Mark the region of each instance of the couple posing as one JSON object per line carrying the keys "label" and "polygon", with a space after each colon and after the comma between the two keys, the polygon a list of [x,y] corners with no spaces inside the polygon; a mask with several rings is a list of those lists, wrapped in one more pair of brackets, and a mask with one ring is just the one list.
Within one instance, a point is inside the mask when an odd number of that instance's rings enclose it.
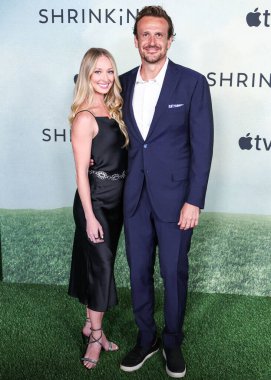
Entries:
{"label": "couple posing", "polygon": [[[169,376],[177,378],[185,376],[186,368],[180,346],[183,338],[182,330],[187,294],[188,270],[188,255],[193,229],[198,224],[199,212],[203,208],[212,156],[213,136],[212,110],[209,88],[205,77],[194,71],[174,63],[166,57],[173,40],[174,32],[172,20],[160,6],[147,6],[140,11],[134,24],[134,41],[141,58],[141,66],[121,75],[119,81],[114,60],[110,53],[103,49],[92,48],[84,55],[76,84],[74,100],[71,108],[72,144],[76,167],[77,187],[74,203],[75,234],[69,288],[69,294],[87,306],[87,316],[82,335],[87,344],[82,362],[87,369],[96,367],[102,349],[109,351],[118,350],[118,346],[107,339],[102,329],[103,313],[117,303],[117,298],[113,270],[116,252],[124,215],[124,225],[127,256],[130,272],[133,311],[138,330],[138,334],[135,346],[123,359],[120,366],[122,370],[129,372],[139,369],[160,347],[154,316],[154,295],[153,272],[155,248],[158,244],[160,268],[164,286],[164,318],[165,324],[162,335],[163,354],[166,361],[166,371]],[[94,163],[89,167],[90,157]]]}

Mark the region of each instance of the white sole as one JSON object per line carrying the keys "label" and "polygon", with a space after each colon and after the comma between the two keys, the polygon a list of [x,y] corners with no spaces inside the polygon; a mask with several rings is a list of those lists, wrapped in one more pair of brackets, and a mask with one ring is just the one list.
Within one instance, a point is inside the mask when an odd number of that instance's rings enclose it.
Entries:
{"label": "white sole", "polygon": [[[171,372],[168,368],[166,364],[166,372],[168,375],[169,376],[173,378],[182,378],[184,377],[186,373],[186,369],[182,372]],[[163,350],[163,354],[165,361],[166,359],[166,355],[164,349]]]}
{"label": "white sole", "polygon": [[147,359],[148,359],[152,356],[159,351],[159,347],[157,350],[152,352],[146,356],[142,362],[137,365],[133,367],[129,367],[121,365],[120,364],[120,369],[121,369],[126,372],[132,372],[137,370],[141,368]]}

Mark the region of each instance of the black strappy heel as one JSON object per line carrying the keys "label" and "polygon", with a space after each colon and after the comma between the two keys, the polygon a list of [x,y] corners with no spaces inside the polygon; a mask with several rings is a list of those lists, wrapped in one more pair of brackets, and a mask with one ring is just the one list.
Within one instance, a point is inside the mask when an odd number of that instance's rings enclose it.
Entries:
{"label": "black strappy heel", "polygon": [[[102,347],[101,348],[103,347],[101,341],[103,333],[102,328],[98,328],[100,329],[91,329],[91,332],[89,337],[87,346],[91,344],[97,343],[98,344]],[[89,362],[95,364],[95,366],[90,368],[86,367],[87,369],[91,369],[95,368],[98,362],[99,361],[91,358],[83,357],[81,359],[82,362]],[[101,333],[100,337],[96,339],[93,335],[93,331],[101,331]]]}

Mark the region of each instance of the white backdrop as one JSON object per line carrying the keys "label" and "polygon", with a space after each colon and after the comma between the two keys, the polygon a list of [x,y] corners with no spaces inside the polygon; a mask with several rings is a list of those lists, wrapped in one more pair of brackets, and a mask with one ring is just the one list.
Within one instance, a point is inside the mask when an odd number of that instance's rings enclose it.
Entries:
{"label": "white backdrop", "polygon": [[[155,4],[151,1],[111,0],[107,1],[65,0],[54,1],[50,0],[11,0],[0,2],[1,74],[0,113],[1,120],[0,139],[1,185],[0,208],[17,209],[27,208],[48,209],[72,205],[76,185],[72,153],[69,137],[69,125],[67,119],[72,98],[74,76],[78,71],[80,62],[86,50],[92,47],[105,47],[115,56],[120,74],[139,64],[138,51],[134,48],[132,29],[134,23],[132,15],[144,6]],[[193,68],[207,76],[212,95],[215,125],[215,141],[214,156],[206,202],[206,211],[265,214],[271,215],[271,199],[270,195],[271,181],[270,169],[271,145],[270,118],[271,94],[271,51],[270,47],[271,29],[271,5],[269,1],[228,1],[202,0],[178,1],[169,0],[156,2],[164,7],[172,18],[175,26],[176,36],[168,55],[174,62]],[[258,8],[259,26],[249,26],[246,20],[247,14]],[[239,139],[247,134],[251,137],[252,149],[240,149]],[[248,22],[257,25],[257,14],[248,17]],[[77,11],[77,18],[68,20],[68,15],[75,16]],[[89,21],[89,10],[93,12]]]}

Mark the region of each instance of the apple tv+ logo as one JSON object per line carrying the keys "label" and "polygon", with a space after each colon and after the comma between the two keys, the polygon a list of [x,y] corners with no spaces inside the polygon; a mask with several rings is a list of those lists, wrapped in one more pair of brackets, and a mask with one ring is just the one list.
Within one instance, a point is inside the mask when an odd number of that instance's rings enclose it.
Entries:
{"label": "apple tv+ logo", "polygon": [[264,24],[262,24],[266,27],[270,27],[269,20],[270,12],[267,10],[266,10],[262,13],[258,11],[258,8],[257,8],[252,12],[248,13],[246,17],[246,21],[249,27],[259,27],[262,22],[261,17],[262,15],[264,19]]}
{"label": "apple tv+ logo", "polygon": [[[250,133],[247,133],[246,136],[241,137],[239,140],[239,146],[241,149],[242,150],[250,150],[254,147],[258,151],[264,150],[267,151],[271,151],[271,140],[268,142],[266,138],[263,138],[258,135],[254,138],[250,136]],[[252,141],[255,141],[256,143],[254,146],[252,143]]]}

